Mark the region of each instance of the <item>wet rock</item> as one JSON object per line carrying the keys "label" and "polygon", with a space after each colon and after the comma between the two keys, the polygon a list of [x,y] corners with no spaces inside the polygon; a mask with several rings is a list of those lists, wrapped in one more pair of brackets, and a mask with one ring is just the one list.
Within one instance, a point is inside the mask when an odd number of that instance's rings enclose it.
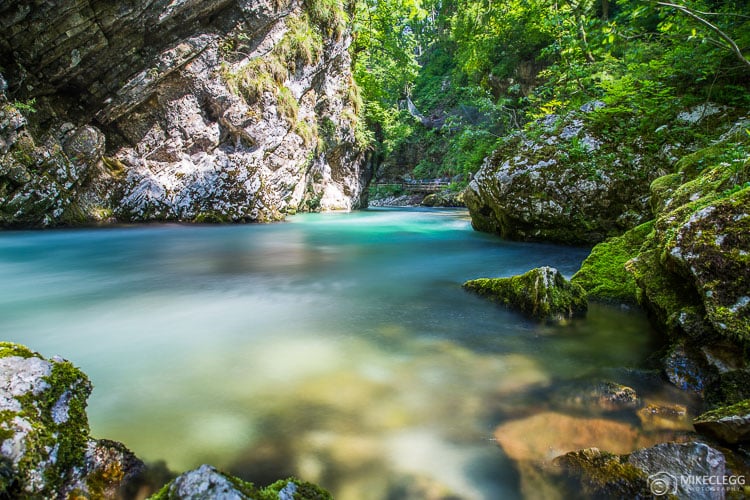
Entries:
{"label": "wet rock", "polygon": [[726,443],[733,444],[750,440],[750,399],[729,406],[721,407],[705,413],[697,417],[693,422],[696,431],[708,435]]}
{"label": "wet rock", "polygon": [[25,497],[64,498],[70,495],[102,495],[115,492],[142,471],[143,465],[133,454],[120,444],[108,441],[95,441],[90,438],[87,417],[85,412],[86,400],[91,391],[91,385],[87,377],[69,362],[57,357],[47,360],[36,353],[16,344],[1,342],[0,347],[0,455],[4,469],[0,482],[0,492],[11,497]]}
{"label": "wet rock", "polygon": [[688,443],[664,443],[648,448],[637,450],[628,457],[627,462],[641,470],[649,477],[649,485],[652,493],[660,492],[674,494],[680,498],[701,499],[716,499],[725,497],[725,492],[723,488],[714,488],[710,485],[685,483],[682,478],[713,478],[715,482],[723,480],[726,470],[726,462],[723,454],[708,445],[697,442]]}
{"label": "wet rock", "polygon": [[259,498],[276,498],[280,500],[291,500],[298,498],[317,500],[332,499],[331,495],[324,490],[314,485],[293,479],[279,481],[263,489],[256,488],[253,484],[223,473],[208,465],[202,465],[197,468],[181,475],[165,486],[156,494],[151,497],[152,500],[206,500],[218,498],[229,500],[247,500]]}
{"label": "wet rock", "polygon": [[468,281],[462,286],[466,289],[518,310],[530,317],[542,321],[557,323],[564,323],[575,317],[584,316],[587,309],[587,303],[585,291],[578,285],[572,284],[565,279],[556,269],[549,267],[542,267],[530,271],[523,275],[506,278],[482,278]]}
{"label": "wet rock", "polygon": [[628,455],[615,455],[595,449],[588,449],[569,453],[556,459],[554,463],[558,470],[568,481],[568,487],[580,488],[584,498],[643,498],[657,496],[673,495],[679,498],[702,499],[725,499],[727,485],[732,486],[726,477],[726,462],[723,454],[703,443],[690,442],[686,443],[662,443],[650,448],[640,449]]}
{"label": "wet rock", "polygon": [[641,435],[637,429],[628,424],[609,419],[573,417],[562,413],[552,412],[543,412],[527,418],[515,420],[505,423],[496,428],[494,434],[496,440],[508,456],[515,461],[533,461],[550,463],[552,459],[562,454],[584,448],[595,447],[617,453],[628,453],[641,446],[649,444],[648,438]]}
{"label": "wet rock", "polygon": [[544,412],[533,416],[504,423],[495,429],[494,437],[508,457],[513,460],[520,473],[521,489],[525,497],[536,498],[566,498],[559,492],[559,487],[549,482],[549,474],[555,458],[563,454],[581,449],[594,447],[620,454],[628,453],[640,447],[653,444],[655,439],[643,435],[631,425],[610,419],[573,417],[562,413],[552,412]]}
{"label": "wet rock", "polygon": [[550,396],[554,405],[571,410],[587,411],[612,412],[635,409],[640,406],[641,402],[635,390],[629,387],[610,381],[587,382],[577,381],[555,388]]}
{"label": "wet rock", "polygon": [[563,476],[564,480],[561,486],[569,491],[573,496],[587,498],[639,498],[648,493],[647,475],[640,469],[629,463],[622,456],[601,451],[597,448],[590,448],[568,453],[557,458],[553,462],[554,467],[559,470],[554,471]]}

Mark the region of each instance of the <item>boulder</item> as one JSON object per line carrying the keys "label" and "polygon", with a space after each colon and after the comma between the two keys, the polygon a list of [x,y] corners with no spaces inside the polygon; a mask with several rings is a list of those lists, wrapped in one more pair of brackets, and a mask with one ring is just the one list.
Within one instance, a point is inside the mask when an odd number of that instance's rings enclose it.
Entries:
{"label": "boulder", "polygon": [[510,239],[555,241],[569,244],[596,243],[647,221],[650,217],[648,202],[649,183],[658,176],[659,166],[666,163],[648,151],[645,141],[637,138],[627,144],[609,139],[597,124],[604,104],[597,101],[563,116],[548,115],[529,125],[525,132],[510,136],[484,163],[467,188],[464,198],[471,215],[474,229],[494,233]]}
{"label": "boulder", "polygon": [[468,281],[462,286],[466,289],[518,310],[531,318],[545,322],[558,323],[564,323],[576,317],[584,316],[587,309],[586,293],[580,286],[567,281],[557,269],[549,267],[541,267],[530,271],[522,275],[508,278],[482,278]]}
{"label": "boulder", "polygon": [[86,411],[86,400],[92,389],[88,377],[69,362],[57,357],[48,360],[23,346],[0,341],[0,462],[3,472],[0,476],[0,496],[23,497],[65,498],[72,496],[113,494],[142,472],[144,465],[130,451],[120,444],[109,441],[96,441],[90,438]]}
{"label": "boulder", "polygon": [[557,472],[567,480],[567,487],[585,498],[646,498],[663,496],[696,499],[724,499],[729,490],[739,491],[740,486],[727,475],[725,456],[721,452],[703,443],[697,442],[678,443],[671,442],[637,450],[628,455],[615,455],[595,449],[587,449],[569,453],[554,460]]}
{"label": "boulder", "polygon": [[693,422],[696,431],[708,435],[726,443],[733,444],[750,440],[750,399],[732,405],[718,408],[700,415]]}
{"label": "boulder", "polygon": [[329,493],[315,485],[294,479],[290,479],[278,481],[265,488],[259,489],[252,484],[230,475],[221,472],[209,465],[204,464],[193,470],[184,473],[163,487],[159,492],[152,496],[150,500],[209,500],[219,498],[226,500],[242,500],[261,499],[293,500],[299,498],[307,500],[328,500],[333,498]]}

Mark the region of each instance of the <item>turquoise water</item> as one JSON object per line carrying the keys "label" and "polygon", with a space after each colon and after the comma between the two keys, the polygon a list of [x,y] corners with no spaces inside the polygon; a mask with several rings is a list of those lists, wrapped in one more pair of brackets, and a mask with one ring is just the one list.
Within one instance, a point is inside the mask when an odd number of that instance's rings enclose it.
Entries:
{"label": "turquoise water", "polygon": [[573,378],[594,377],[614,368],[638,366],[650,350],[653,336],[642,314],[599,306],[592,307],[588,320],[565,327],[543,327],[461,290],[461,282],[479,276],[511,276],[542,265],[553,265],[570,277],[587,253],[585,249],[510,242],[472,231],[465,210],[381,210],[342,214],[307,214],[273,225],[196,226],[154,225],[119,228],[0,233],[0,329],[3,339],[23,343],[47,356],[59,354],[84,369],[96,387],[88,403],[92,435],[121,441],[146,461],[164,460],[178,472],[208,462],[262,484],[293,473],[329,488],[337,499],[421,498],[404,490],[425,484],[470,500],[521,497],[519,473],[495,441],[494,429],[506,420],[548,409],[549,388]]}

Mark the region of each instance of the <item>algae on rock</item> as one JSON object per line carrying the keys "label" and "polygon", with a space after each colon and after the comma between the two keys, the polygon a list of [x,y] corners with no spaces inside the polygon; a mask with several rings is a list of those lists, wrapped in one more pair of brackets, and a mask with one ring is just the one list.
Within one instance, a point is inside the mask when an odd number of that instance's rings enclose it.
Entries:
{"label": "algae on rock", "polygon": [[69,362],[57,357],[48,360],[22,346],[0,341],[0,441],[0,457],[4,471],[0,478],[0,496],[23,497],[65,498],[70,495],[102,494],[106,491],[115,492],[119,487],[139,474],[144,466],[131,452],[117,443],[91,440],[85,406],[92,387],[87,377]]}
{"label": "algae on rock", "polygon": [[482,278],[468,281],[462,286],[466,289],[521,311],[529,317],[542,321],[556,323],[564,323],[574,318],[585,315],[587,308],[586,292],[578,285],[568,282],[557,269],[549,267],[542,267],[530,271],[522,275],[508,278]]}

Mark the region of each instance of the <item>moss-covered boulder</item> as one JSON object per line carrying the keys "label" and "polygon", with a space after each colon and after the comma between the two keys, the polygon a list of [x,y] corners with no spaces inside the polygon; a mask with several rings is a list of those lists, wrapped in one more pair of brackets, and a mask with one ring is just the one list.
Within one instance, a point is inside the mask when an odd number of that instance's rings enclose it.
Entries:
{"label": "moss-covered boulder", "polygon": [[750,398],[733,405],[718,408],[714,410],[704,413],[695,419],[693,423],[696,430],[704,434],[709,435],[726,443],[733,444],[750,440]]}
{"label": "moss-covered boulder", "polygon": [[159,492],[152,496],[149,500],[207,500],[219,498],[229,500],[331,500],[332,496],[326,491],[315,485],[294,479],[290,479],[278,481],[265,488],[257,488],[251,483],[221,472],[209,465],[203,465],[181,475],[163,487]]}
{"label": "moss-covered boulder", "polygon": [[91,439],[85,410],[87,397],[93,389],[86,375],[69,362],[57,357],[47,360],[37,353],[17,344],[0,342],[0,468],[0,498],[64,498],[69,495],[76,496],[104,495],[107,491],[114,492],[125,482],[141,471],[143,464],[121,445],[116,443]]}
{"label": "moss-covered boulder", "polygon": [[508,278],[482,278],[468,281],[462,286],[466,289],[520,311],[529,317],[540,321],[556,323],[564,323],[575,317],[584,316],[587,310],[586,292],[579,285],[573,284],[566,280],[557,269],[546,266],[534,269],[522,275]]}
{"label": "moss-covered boulder", "polygon": [[572,244],[596,243],[647,221],[650,217],[648,198],[650,182],[666,171],[667,163],[646,146],[646,141],[636,137],[631,141],[614,140],[601,132],[598,115],[604,112],[602,102],[587,105],[564,116],[550,115],[528,125],[524,133],[511,136],[487,159],[468,187],[465,198],[475,229],[498,234],[511,239],[553,241]]}

